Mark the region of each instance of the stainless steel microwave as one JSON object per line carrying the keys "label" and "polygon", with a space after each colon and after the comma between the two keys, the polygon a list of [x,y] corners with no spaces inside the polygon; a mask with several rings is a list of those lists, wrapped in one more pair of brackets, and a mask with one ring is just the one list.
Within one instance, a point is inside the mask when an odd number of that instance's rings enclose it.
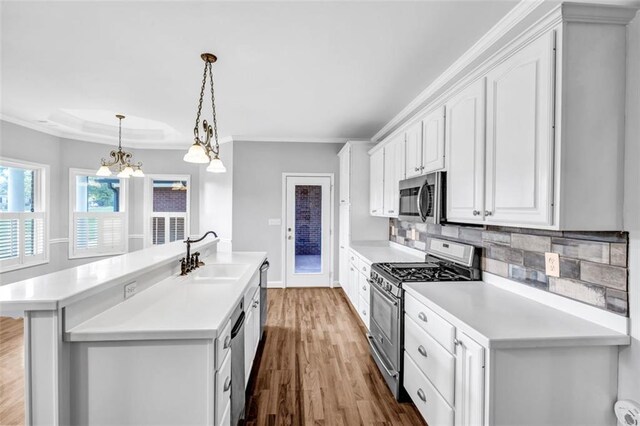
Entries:
{"label": "stainless steel microwave", "polygon": [[434,172],[422,176],[401,181],[399,185],[400,192],[399,201],[399,219],[404,220],[425,222],[437,224],[443,220],[443,209],[445,197],[445,172]]}

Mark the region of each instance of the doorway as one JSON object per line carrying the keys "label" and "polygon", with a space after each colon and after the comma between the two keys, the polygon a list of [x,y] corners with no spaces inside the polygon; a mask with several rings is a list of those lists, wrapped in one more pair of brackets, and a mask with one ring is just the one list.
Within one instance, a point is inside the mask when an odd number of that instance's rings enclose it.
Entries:
{"label": "doorway", "polygon": [[284,173],[283,177],[284,219],[284,280],[285,287],[330,287],[332,283],[332,205],[332,186],[333,174],[288,174]]}

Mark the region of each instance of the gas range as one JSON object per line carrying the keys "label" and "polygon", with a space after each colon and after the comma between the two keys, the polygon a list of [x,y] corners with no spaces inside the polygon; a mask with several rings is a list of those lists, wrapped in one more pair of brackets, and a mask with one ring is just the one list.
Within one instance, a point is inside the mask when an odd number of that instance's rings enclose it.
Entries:
{"label": "gas range", "polygon": [[435,239],[427,239],[427,254],[424,262],[398,263],[374,263],[371,268],[369,283],[371,287],[370,296],[370,331],[367,336],[369,340],[372,355],[390,389],[397,399],[401,399],[402,387],[404,316],[404,305],[402,287],[404,283],[455,282],[480,280],[479,256],[474,246]]}

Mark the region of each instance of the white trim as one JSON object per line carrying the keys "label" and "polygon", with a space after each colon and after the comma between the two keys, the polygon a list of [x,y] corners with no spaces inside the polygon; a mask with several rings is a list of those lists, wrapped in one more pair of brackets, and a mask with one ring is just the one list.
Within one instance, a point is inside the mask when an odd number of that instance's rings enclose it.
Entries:
{"label": "white trim", "polygon": [[69,243],[69,238],[67,237],[63,237],[61,238],[53,238],[49,240],[49,243],[50,245],[55,244]]}
{"label": "white trim", "polygon": [[144,239],[144,234],[129,234],[128,237],[130,239]]}
{"label": "white trim", "polygon": [[624,334],[629,334],[629,323],[628,318],[602,309],[546,291],[542,290],[496,275],[487,272],[483,272],[483,281],[486,283],[529,299],[595,323],[602,326]]}
{"label": "white trim", "polygon": [[545,0],[526,0],[520,2],[486,33],[471,47],[425,89],[373,136],[372,140],[379,141],[398,126],[406,119],[414,113],[437,92],[442,89],[457,75],[479,57],[484,52],[508,32],[518,24]]}
{"label": "white trim", "polygon": [[267,284],[267,288],[285,288],[283,281],[268,281]]}
{"label": "white trim", "polygon": [[330,177],[329,199],[330,205],[330,231],[329,229],[330,239],[329,243],[330,249],[330,255],[329,266],[330,272],[329,277],[330,287],[333,288],[335,272],[334,254],[335,234],[335,221],[334,212],[335,208],[334,191],[334,181],[335,183],[334,173],[306,173],[282,172],[281,213],[281,227],[282,237],[281,241],[282,273],[282,278],[283,288],[286,288],[287,265],[286,260],[287,256],[286,249],[286,244],[287,232],[286,221],[287,207],[286,203],[287,185],[287,177]]}
{"label": "white trim", "polygon": [[351,140],[351,139],[343,137],[282,137],[256,136],[234,135],[229,138],[234,142],[255,142],[276,143],[280,142],[287,143],[316,143],[339,144],[345,143]]}

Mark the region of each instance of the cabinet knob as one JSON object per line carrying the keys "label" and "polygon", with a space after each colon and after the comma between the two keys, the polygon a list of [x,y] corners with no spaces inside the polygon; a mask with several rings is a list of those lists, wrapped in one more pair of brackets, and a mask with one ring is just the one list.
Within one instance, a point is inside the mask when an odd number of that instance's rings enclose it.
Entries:
{"label": "cabinet knob", "polygon": [[420,399],[424,402],[426,402],[426,396],[423,390],[422,389],[418,389],[417,394]]}
{"label": "cabinet knob", "polygon": [[362,286],[363,291],[366,291],[367,290],[366,286]]}
{"label": "cabinet knob", "polygon": [[461,343],[458,339],[454,338],[453,342],[454,346],[458,346],[462,344]]}
{"label": "cabinet knob", "polygon": [[352,268],[349,269],[352,271],[354,271],[354,269]]}
{"label": "cabinet knob", "polygon": [[485,210],[485,216],[490,216],[492,215],[492,211]]}
{"label": "cabinet knob", "polygon": [[418,351],[422,356],[427,357],[427,353],[425,349],[421,344],[419,347],[418,345]]}
{"label": "cabinet knob", "polygon": [[414,170],[414,171],[418,172],[416,171],[420,171],[420,168],[419,167],[415,167]]}
{"label": "cabinet knob", "polygon": [[227,378],[225,380],[223,391],[226,392],[231,388],[231,379],[228,375]]}
{"label": "cabinet knob", "polygon": [[362,313],[365,317],[367,315],[365,310],[362,310]]}
{"label": "cabinet knob", "polygon": [[474,215],[472,216],[477,216],[481,214],[480,211],[476,210],[473,210],[472,214]]}
{"label": "cabinet knob", "polygon": [[394,212],[394,210],[388,210],[388,214],[389,212],[390,214]]}
{"label": "cabinet knob", "polygon": [[420,312],[418,315],[418,318],[423,321],[426,322],[428,322],[426,314],[424,312]]}
{"label": "cabinet knob", "polygon": [[377,209],[375,209],[370,212],[375,213],[377,212]]}
{"label": "cabinet knob", "polygon": [[340,201],[344,203],[346,201],[344,199]]}
{"label": "cabinet knob", "polygon": [[421,171],[425,169],[425,167],[424,166],[420,166],[420,169]]}
{"label": "cabinet knob", "polygon": [[230,346],[231,340],[231,336],[229,335],[228,334],[225,338],[223,346],[223,349],[228,349]]}

